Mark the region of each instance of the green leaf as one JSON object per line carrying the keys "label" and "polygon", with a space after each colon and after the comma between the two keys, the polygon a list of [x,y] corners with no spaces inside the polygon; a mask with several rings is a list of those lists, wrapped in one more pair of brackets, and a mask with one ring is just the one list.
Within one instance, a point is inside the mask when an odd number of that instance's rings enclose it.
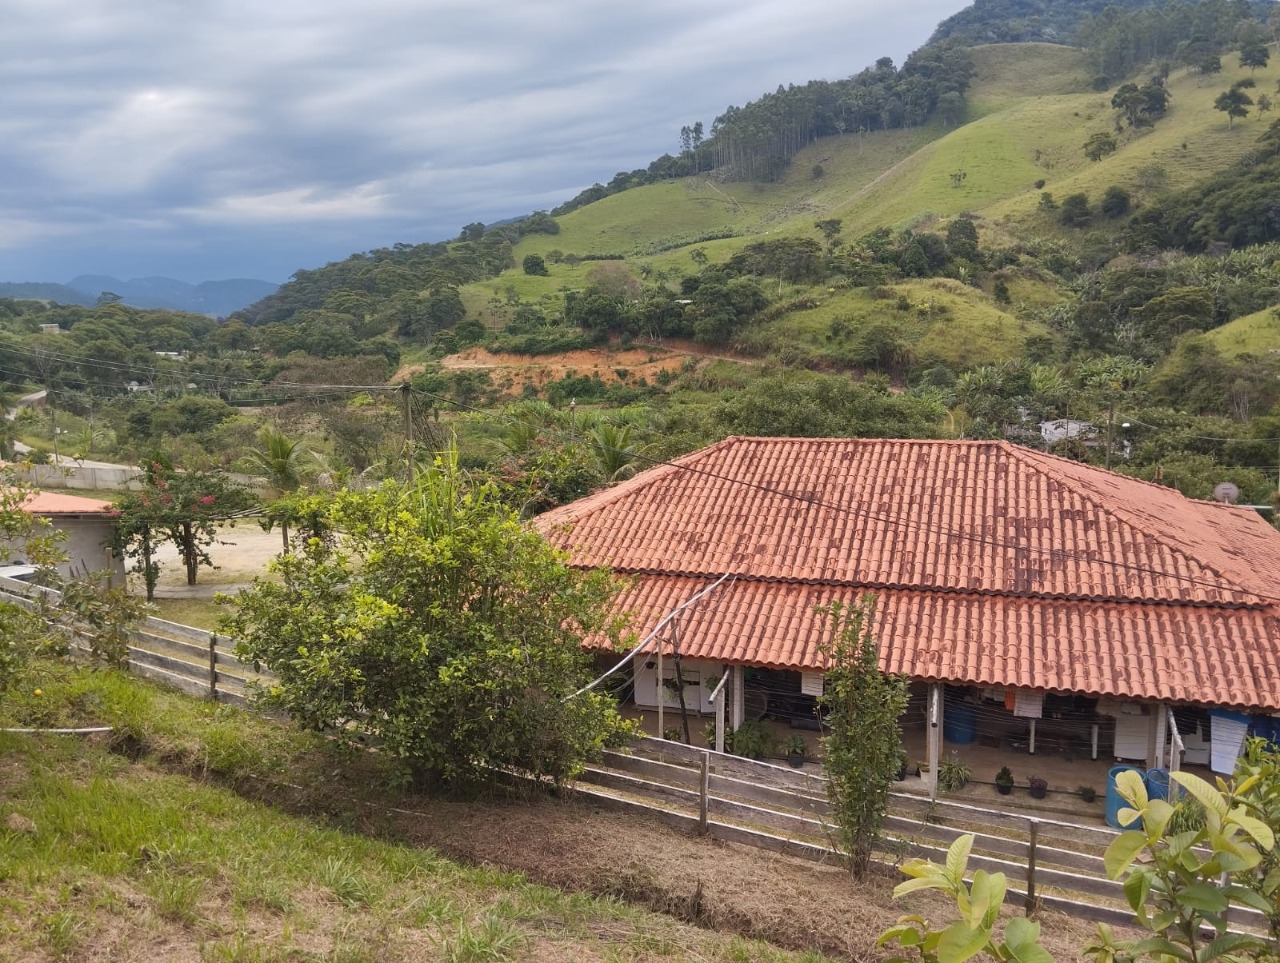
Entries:
{"label": "green leaf", "polygon": [[942,931],[937,950],[938,963],[963,963],[983,950],[989,941],[990,933],[988,929],[973,929],[961,921],[957,921]]}
{"label": "green leaf", "polygon": [[1150,878],[1146,872],[1134,872],[1126,879],[1123,886],[1130,907],[1136,912],[1143,906],[1150,892]]}
{"label": "green leaf", "polygon": [[1222,891],[1214,884],[1201,882],[1191,885],[1175,893],[1175,899],[1178,904],[1192,909],[1214,913],[1220,913],[1226,910],[1229,904],[1228,900]]}
{"label": "green leaf", "polygon": [[1252,907],[1264,913],[1271,913],[1275,911],[1275,906],[1261,894],[1249,886],[1234,884],[1227,887],[1224,892],[1227,897],[1243,905]]}
{"label": "green leaf", "polygon": [[1214,813],[1221,817],[1225,817],[1228,813],[1228,805],[1218,790],[1203,779],[1189,772],[1179,771],[1170,774],[1170,778],[1184,788],[1204,806],[1206,810]]}
{"label": "green leaf", "polygon": [[924,876],[898,884],[893,891],[894,899],[899,898],[913,892],[935,888],[948,889],[950,885],[948,880],[939,875]]}
{"label": "green leaf", "polygon": [[1241,956],[1240,950],[1248,950],[1255,954],[1264,953],[1269,949],[1268,945],[1264,940],[1243,934],[1228,933],[1220,935],[1209,943],[1203,946],[1197,954],[1197,963],[1205,963],[1229,955],[1237,958]]}
{"label": "green leaf", "polygon": [[966,915],[969,925],[976,929],[982,925],[990,907],[992,894],[990,877],[985,870],[976,870],[970,888],[970,897]]}
{"label": "green leaf", "polygon": [[[1116,775],[1116,786],[1118,794],[1135,809],[1140,810],[1146,806],[1148,798],[1145,782],[1142,776],[1135,770],[1126,770]],[[1122,819],[1122,824],[1126,821]]]}
{"label": "green leaf", "polygon": [[1134,942],[1127,947],[1130,955],[1135,958],[1145,955],[1151,955],[1156,956],[1161,954],[1194,963],[1194,959],[1189,949],[1162,937],[1150,937],[1145,939]]}
{"label": "green leaf", "polygon": [[962,884],[964,875],[974,838],[971,833],[958,837],[949,848],[946,860],[946,873],[951,882],[958,887]]}
{"label": "green leaf", "polygon": [[1011,949],[1038,942],[1040,931],[1040,924],[1025,917],[1013,917],[1007,924],[1004,931],[1004,941]]}
{"label": "green leaf", "polygon": [[1143,833],[1134,830],[1124,832],[1117,836],[1108,847],[1104,857],[1104,865],[1109,879],[1116,879],[1132,864],[1135,857],[1146,845],[1147,839]]}
{"label": "green leaf", "polygon": [[1265,850],[1273,849],[1275,842],[1275,837],[1271,828],[1265,823],[1247,813],[1243,806],[1239,806],[1231,811],[1230,816],[1235,822]]}

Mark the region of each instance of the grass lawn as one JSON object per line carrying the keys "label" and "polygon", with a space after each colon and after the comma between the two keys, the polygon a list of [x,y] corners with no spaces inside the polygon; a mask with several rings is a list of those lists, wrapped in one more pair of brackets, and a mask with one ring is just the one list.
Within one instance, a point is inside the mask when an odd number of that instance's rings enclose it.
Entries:
{"label": "grass lawn", "polygon": [[[22,686],[0,706],[3,723],[103,722],[117,727],[114,736],[85,738],[0,734],[0,960],[361,961],[639,960],[820,961],[818,954],[786,952],[760,942],[705,930],[618,901],[537,886],[520,873],[456,863],[429,849],[362,828],[359,812],[330,792],[336,781],[348,793],[395,797],[387,768],[372,757],[346,758],[322,741],[240,711],[185,699],[113,673],[52,667]],[[340,771],[365,766],[353,778],[334,780]]]}

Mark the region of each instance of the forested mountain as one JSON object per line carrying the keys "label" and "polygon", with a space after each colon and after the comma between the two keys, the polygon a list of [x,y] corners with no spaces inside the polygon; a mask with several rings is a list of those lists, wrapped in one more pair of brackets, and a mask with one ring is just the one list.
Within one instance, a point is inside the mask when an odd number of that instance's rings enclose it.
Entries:
{"label": "forested mountain", "polygon": [[[107,303],[79,309],[0,300],[0,374],[13,392],[45,384],[60,408],[57,430],[112,424],[108,448],[124,459],[163,441],[193,459],[235,465],[261,423],[229,405],[271,405],[270,425],[301,437],[337,471],[390,471],[403,455],[406,414],[386,380],[411,378],[413,403],[437,409],[473,469],[491,471],[523,512],[581,495],[648,457],[670,456],[732,433],[1000,437],[1047,445],[1035,423],[1063,419],[1093,427],[1061,451],[1206,495],[1227,479],[1258,503],[1275,488],[1280,398],[1280,123],[1269,114],[1280,95],[1280,66],[1270,24],[1236,1],[1095,10],[1082,3],[1075,28],[1084,45],[931,43],[897,67],[885,59],[845,79],[785,87],[680,132],[682,152],[598,186],[559,208],[498,225],[467,224],[451,242],[390,245],[305,271],[224,323]],[[436,437],[435,418],[417,436]]]}
{"label": "forested mountain", "polygon": [[[1090,19],[1122,12],[1130,12],[1168,6],[1157,0],[977,0],[971,5],[941,22],[929,42],[952,40],[967,45],[1032,42],[1072,43],[1079,28]],[[1248,0],[1228,0],[1237,20],[1267,8],[1267,3],[1251,5]]]}

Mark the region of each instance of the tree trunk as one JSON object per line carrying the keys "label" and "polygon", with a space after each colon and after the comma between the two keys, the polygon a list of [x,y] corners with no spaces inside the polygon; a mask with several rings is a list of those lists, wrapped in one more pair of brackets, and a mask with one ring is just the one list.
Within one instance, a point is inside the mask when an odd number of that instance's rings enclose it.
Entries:
{"label": "tree trunk", "polygon": [[154,601],[154,595],[157,576],[153,566],[151,538],[149,529],[144,529],[142,537],[143,571],[147,602]]}
{"label": "tree trunk", "polygon": [[195,585],[197,578],[198,560],[190,521],[183,521],[182,526],[182,553],[185,565],[188,585]]}

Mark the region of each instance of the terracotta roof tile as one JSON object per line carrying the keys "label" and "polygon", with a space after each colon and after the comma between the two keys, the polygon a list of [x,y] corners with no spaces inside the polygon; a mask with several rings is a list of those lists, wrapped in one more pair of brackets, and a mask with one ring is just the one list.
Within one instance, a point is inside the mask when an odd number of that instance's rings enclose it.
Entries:
{"label": "terracotta roof tile", "polygon": [[42,515],[93,514],[115,515],[119,512],[112,502],[71,495],[38,491],[24,501],[23,509],[31,514]]}
{"label": "terracotta roof tile", "polygon": [[748,577],[874,587],[928,588],[1022,595],[1257,605],[1261,595],[1280,587],[1259,576],[1259,561],[1280,563],[1276,534],[1254,513],[1186,499],[1174,491],[1002,442],[733,438],[540,517],[536,526],[583,564],[610,565],[618,571],[718,575],[728,571]]}
{"label": "terracotta roof tile", "polygon": [[[1280,659],[1276,659],[1280,622],[1271,610],[1157,606],[894,590],[877,591],[876,633],[881,645],[883,669],[927,680],[1030,687],[1065,692],[1280,710]],[[815,609],[834,600],[853,603],[862,593],[846,587],[740,580],[722,586],[682,616],[680,635],[682,656],[796,670],[821,670],[825,665],[819,646],[830,625]],[[643,636],[665,615],[709,583],[697,578],[645,575],[635,577],[617,600],[617,609],[632,613],[632,629]]]}
{"label": "terracotta roof tile", "polygon": [[921,678],[1280,709],[1280,535],[1252,511],[1190,500],[1175,491],[1003,442],[732,438],[538,518],[535,525],[583,566],[605,565],[639,577],[617,602],[644,629],[712,579],[731,572],[736,581],[685,621],[686,654],[751,664],[820,669],[817,641],[823,628],[812,608],[833,598],[851,600],[871,589],[881,598],[880,628],[887,668]]}

